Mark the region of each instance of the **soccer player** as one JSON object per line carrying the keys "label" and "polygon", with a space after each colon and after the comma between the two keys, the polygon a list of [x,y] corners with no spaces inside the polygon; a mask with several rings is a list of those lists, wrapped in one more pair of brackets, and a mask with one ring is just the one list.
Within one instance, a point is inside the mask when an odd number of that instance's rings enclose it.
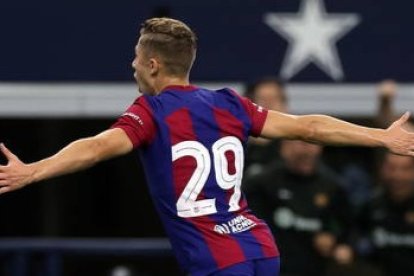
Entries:
{"label": "soccer player", "polygon": [[0,193],[10,192],[35,182],[87,168],[102,160],[125,154],[134,150],[139,150],[155,205],[161,217],[175,253],[183,269],[193,275],[278,275],[279,254],[268,227],[249,211],[245,198],[240,189],[243,167],[245,146],[249,135],[270,138],[286,138],[341,145],[382,146],[398,154],[414,156],[414,134],[403,130],[401,126],[410,118],[408,112],[386,130],[361,127],[327,116],[314,115],[296,116],[266,110],[228,89],[213,91],[190,85],[189,74],[196,55],[196,37],[190,28],[182,22],[167,18],[151,18],[142,25],[133,65],[139,90],[145,94],[138,98],[110,129],[95,136],[75,141],[54,155],[41,161],[25,164],[2,144],[0,148],[8,160],[7,166],[0,166]]}

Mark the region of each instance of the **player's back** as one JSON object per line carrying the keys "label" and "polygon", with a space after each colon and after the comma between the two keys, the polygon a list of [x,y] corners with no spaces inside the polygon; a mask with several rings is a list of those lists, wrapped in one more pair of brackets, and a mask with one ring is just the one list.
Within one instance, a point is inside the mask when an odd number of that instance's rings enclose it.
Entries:
{"label": "player's back", "polygon": [[266,116],[266,111],[228,89],[213,91],[192,86],[169,86],[157,96],[143,96],[136,101],[146,111],[151,120],[141,114],[137,115],[144,126],[149,120],[150,138],[139,149],[153,199],[180,262],[191,272],[210,273],[217,269],[248,260],[277,256],[278,252],[267,226],[251,214],[240,188],[242,178],[245,146],[249,135],[259,135]]}

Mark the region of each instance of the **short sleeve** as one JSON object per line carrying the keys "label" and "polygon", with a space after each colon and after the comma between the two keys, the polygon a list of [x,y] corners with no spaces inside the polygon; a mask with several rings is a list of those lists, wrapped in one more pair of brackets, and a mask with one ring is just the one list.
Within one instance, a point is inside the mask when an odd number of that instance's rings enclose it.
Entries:
{"label": "short sleeve", "polygon": [[131,141],[134,147],[135,148],[139,146],[148,144],[152,141],[155,136],[156,132],[156,128],[153,115],[152,110],[144,96],[141,96],[125,111],[111,127],[112,128],[119,128],[125,131],[125,132]]}
{"label": "short sleeve", "polygon": [[234,91],[232,91],[239,100],[243,106],[247,113],[250,119],[252,126],[249,134],[256,137],[260,135],[262,131],[266,118],[267,118],[268,110],[254,103],[249,99],[241,96]]}

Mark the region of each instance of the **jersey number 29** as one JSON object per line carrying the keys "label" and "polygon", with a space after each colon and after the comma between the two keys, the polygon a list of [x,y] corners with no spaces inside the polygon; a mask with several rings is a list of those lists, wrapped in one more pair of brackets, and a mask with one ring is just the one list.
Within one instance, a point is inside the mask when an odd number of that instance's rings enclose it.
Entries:
{"label": "jersey number 29", "polygon": [[[211,158],[208,150],[202,143],[195,141],[184,141],[177,144],[172,147],[172,161],[188,156],[193,157],[196,162],[196,167],[190,179],[186,185],[176,204],[178,216],[187,218],[208,215],[217,213],[216,202],[216,198],[196,200],[204,187],[211,172]],[[217,184],[221,189],[226,190],[235,189],[229,201],[229,212],[236,211],[240,209],[239,203],[241,195],[241,189],[240,191],[244,161],[244,155],[243,146],[238,138],[231,136],[226,136],[216,141],[212,146],[214,170]],[[234,155],[235,174],[229,174],[228,169],[229,165],[225,153],[231,151]]]}

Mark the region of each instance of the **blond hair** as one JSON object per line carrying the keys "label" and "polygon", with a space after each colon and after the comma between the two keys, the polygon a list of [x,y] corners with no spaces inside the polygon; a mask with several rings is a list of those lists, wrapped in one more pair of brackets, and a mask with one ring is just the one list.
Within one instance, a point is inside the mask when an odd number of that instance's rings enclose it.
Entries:
{"label": "blond hair", "polygon": [[152,18],[145,21],[141,26],[140,35],[140,44],[147,53],[158,55],[164,64],[167,72],[172,75],[183,76],[188,75],[195,59],[197,44],[197,39],[195,33],[184,23],[178,20],[167,18]]}

